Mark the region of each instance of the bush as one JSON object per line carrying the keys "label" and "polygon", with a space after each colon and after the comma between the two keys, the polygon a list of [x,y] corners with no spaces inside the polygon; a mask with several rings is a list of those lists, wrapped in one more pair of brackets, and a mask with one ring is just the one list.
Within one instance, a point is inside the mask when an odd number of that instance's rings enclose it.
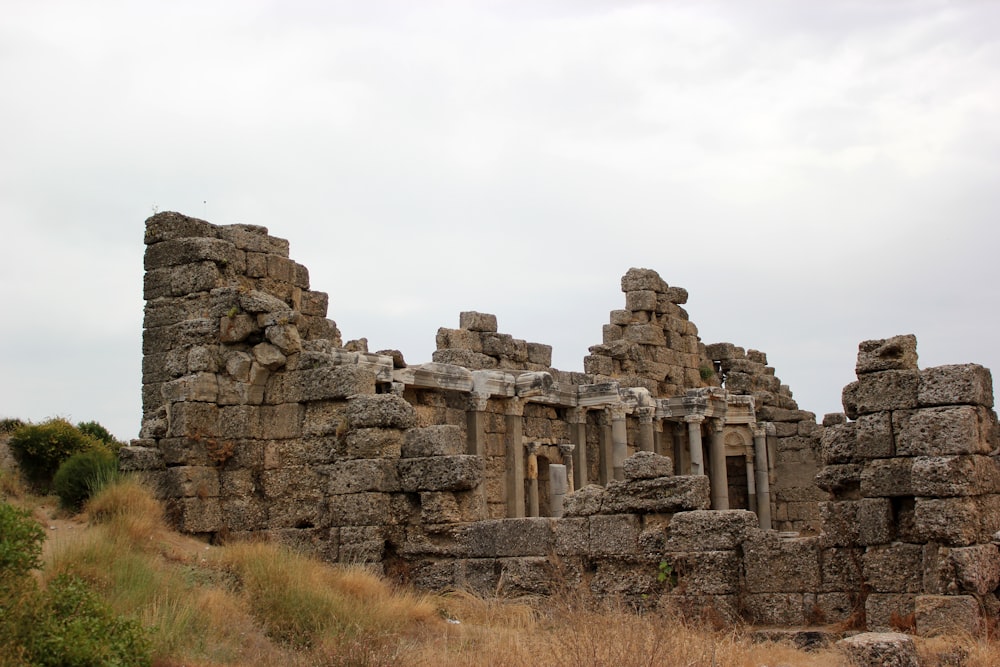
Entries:
{"label": "bush", "polygon": [[94,420],[90,422],[82,422],[77,425],[77,429],[82,433],[104,443],[112,451],[117,451],[124,443],[115,438],[104,426]]}
{"label": "bush", "polygon": [[5,502],[0,502],[0,590],[7,584],[26,577],[31,570],[39,568],[41,564],[40,557],[45,534],[41,526],[31,518],[28,511],[17,508]]}
{"label": "bush", "polygon": [[9,447],[29,481],[41,490],[47,490],[56,471],[61,463],[76,453],[96,449],[109,449],[103,442],[83,433],[63,418],[55,418],[38,425],[28,424],[19,428],[10,436]]}
{"label": "bush", "polygon": [[0,434],[12,433],[20,427],[24,426],[24,422],[17,418],[5,418],[0,421]]}
{"label": "bush", "polygon": [[71,455],[60,465],[53,478],[52,487],[64,508],[76,510],[81,509],[84,503],[103,487],[118,478],[118,465],[116,456],[108,451],[99,449],[95,449]]}

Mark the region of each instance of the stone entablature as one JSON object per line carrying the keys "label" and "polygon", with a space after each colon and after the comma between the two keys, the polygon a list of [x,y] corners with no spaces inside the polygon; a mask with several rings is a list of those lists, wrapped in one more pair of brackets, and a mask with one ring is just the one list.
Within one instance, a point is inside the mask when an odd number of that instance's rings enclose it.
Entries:
{"label": "stone entablature", "polygon": [[[846,415],[827,415],[822,426],[798,407],[762,353],[725,343],[703,346],[681,307],[688,295],[647,269],[631,269],[622,280],[627,309],[616,312],[580,374],[551,369],[551,347],[500,334],[495,315],[465,311],[457,329],[440,329],[433,362],[408,366],[397,351],[369,353],[364,339],[344,343],[327,313],[328,297],[310,289],[307,270],[288,258],[288,243],[255,226],[219,227],[171,212],[147,220],[142,433],[123,453],[123,467],[143,472],[154,481],[179,529],[216,537],[264,536],[301,545],[334,562],[376,561],[429,587],[465,586],[536,593],[550,591],[556,578],[585,581],[596,594],[621,594],[644,605],[663,596],[689,610],[710,607],[725,618],[780,625],[841,621],[865,609],[871,627],[884,627],[894,614],[916,614],[918,629],[931,627],[956,609],[976,622],[995,609],[1000,560],[990,536],[1000,527],[1000,474],[996,474],[996,423],[989,370],[971,366],[918,370],[912,336],[861,344],[857,381],[844,392]],[[668,594],[656,577],[659,562],[670,562],[678,582]]]}

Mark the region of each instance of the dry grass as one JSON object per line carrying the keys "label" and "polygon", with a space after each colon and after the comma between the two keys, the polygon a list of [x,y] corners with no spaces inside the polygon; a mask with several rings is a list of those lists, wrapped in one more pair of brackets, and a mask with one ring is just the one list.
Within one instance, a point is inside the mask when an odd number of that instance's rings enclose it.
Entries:
{"label": "dry grass", "polygon": [[[87,505],[86,522],[52,532],[42,579],[49,580],[65,570],[86,578],[119,613],[136,616],[152,631],[156,667],[245,665],[336,666],[374,666],[379,665],[492,667],[545,664],[554,666],[611,665],[615,667],[666,666],[756,667],[786,665],[824,667],[847,664],[835,649],[805,652],[781,643],[755,642],[741,629],[721,631],[693,623],[668,609],[641,613],[613,602],[600,604],[568,593],[553,598],[495,599],[462,592],[433,596],[395,587],[363,567],[330,566],[270,543],[239,543],[215,548],[173,532],[165,525],[159,505],[140,484],[125,482],[108,487]],[[1000,664],[1000,644],[981,637],[952,637],[918,641],[923,665],[981,667]]]}

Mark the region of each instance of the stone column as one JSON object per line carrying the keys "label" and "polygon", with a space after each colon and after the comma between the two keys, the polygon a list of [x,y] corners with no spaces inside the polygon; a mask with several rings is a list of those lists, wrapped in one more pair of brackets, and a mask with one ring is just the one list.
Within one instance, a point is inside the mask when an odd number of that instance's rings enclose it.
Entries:
{"label": "stone column", "polygon": [[524,446],[527,451],[527,458],[526,471],[528,483],[527,517],[539,517],[539,511],[538,466],[537,453],[540,448],[540,443],[534,442],[524,443]]}
{"label": "stone column", "polygon": [[674,468],[674,475],[681,475],[689,474],[690,457],[684,453],[683,441],[683,437],[686,427],[684,423],[678,422],[671,422],[671,432]]}
{"label": "stone column", "polygon": [[568,491],[568,484],[569,478],[566,465],[562,464],[549,464],[549,487],[550,509],[549,516],[558,518],[562,516],[563,510],[564,499]]}
{"label": "stone column", "polygon": [[688,435],[690,462],[688,474],[695,475],[705,475],[703,459],[701,429],[701,425],[705,418],[704,415],[696,414],[684,416],[688,429]]}
{"label": "stone column", "polygon": [[771,530],[771,515],[769,481],[769,468],[767,442],[767,430],[765,424],[759,423],[753,425],[755,476],[758,520],[760,528],[764,530]]}
{"label": "stone column", "polygon": [[726,465],[726,456],[723,431],[724,423],[722,419],[710,419],[711,433],[710,439],[711,489],[711,498],[712,510],[729,510],[728,483],[728,477]]}
{"label": "stone column", "polygon": [[611,419],[612,441],[612,477],[618,481],[624,481],[624,461],[627,456],[627,436],[626,413],[624,405],[614,405],[609,408]]}
{"label": "stone column", "polygon": [[599,449],[599,482],[602,486],[606,486],[608,482],[614,479],[612,461],[612,429],[610,415],[608,409],[603,409],[600,414]]}
{"label": "stone column", "polygon": [[654,452],[654,440],[653,419],[655,411],[655,407],[640,407],[636,409],[639,422],[639,451]]}
{"label": "stone column", "polygon": [[577,446],[570,443],[563,443],[558,445],[562,458],[562,463],[566,470],[566,493],[571,493],[575,491],[573,454]]}
{"label": "stone column", "polygon": [[753,512],[757,513],[757,503],[756,486],[754,470],[754,462],[752,452],[748,452],[745,456],[745,462],[747,479],[748,499],[748,509]]}
{"label": "stone column", "polygon": [[588,464],[587,457],[586,423],[587,411],[581,408],[572,408],[567,411],[567,416],[570,426],[570,435],[575,445],[573,452],[572,480],[574,489],[580,489],[587,485]]}
{"label": "stone column", "polygon": [[486,452],[485,439],[485,411],[488,403],[489,395],[485,394],[471,393],[466,415],[467,423],[467,453],[471,455],[485,456]]}
{"label": "stone column", "polygon": [[524,480],[525,476],[523,438],[523,402],[518,398],[510,398],[507,402],[505,414],[505,453],[507,504],[507,518],[520,518],[525,516]]}

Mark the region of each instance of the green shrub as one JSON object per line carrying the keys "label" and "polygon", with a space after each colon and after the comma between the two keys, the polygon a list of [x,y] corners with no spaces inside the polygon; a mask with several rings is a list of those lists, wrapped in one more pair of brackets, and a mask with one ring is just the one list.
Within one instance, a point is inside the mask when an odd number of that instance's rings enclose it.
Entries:
{"label": "green shrub", "polygon": [[64,508],[79,510],[87,500],[103,487],[118,478],[117,457],[107,450],[95,449],[74,454],[67,459],[60,465],[53,478],[52,487]]}
{"label": "green shrub", "polygon": [[45,534],[41,526],[31,518],[29,512],[15,507],[5,502],[0,502],[0,590],[5,584],[24,578],[31,570],[41,567],[40,557]]}
{"label": "green shrub", "polygon": [[83,433],[63,418],[54,418],[40,424],[27,424],[17,429],[10,437],[9,447],[29,481],[41,490],[47,490],[56,471],[61,463],[76,453],[96,449],[109,449],[103,442]]}
{"label": "green shrub", "polygon": [[116,438],[102,425],[94,420],[90,422],[82,422],[77,424],[77,428],[80,432],[104,443],[110,450],[115,451],[125,444]]}
{"label": "green shrub", "polygon": [[49,667],[76,666],[129,666],[151,665],[151,648],[147,631],[136,621],[117,615],[79,577],[63,574],[52,581],[45,591],[39,592],[19,608],[14,619],[10,619],[9,641],[19,645],[20,652],[27,664]]}
{"label": "green shrub", "polygon": [[0,421],[0,434],[12,433],[13,432],[24,425],[23,421],[17,418],[5,418]]}

